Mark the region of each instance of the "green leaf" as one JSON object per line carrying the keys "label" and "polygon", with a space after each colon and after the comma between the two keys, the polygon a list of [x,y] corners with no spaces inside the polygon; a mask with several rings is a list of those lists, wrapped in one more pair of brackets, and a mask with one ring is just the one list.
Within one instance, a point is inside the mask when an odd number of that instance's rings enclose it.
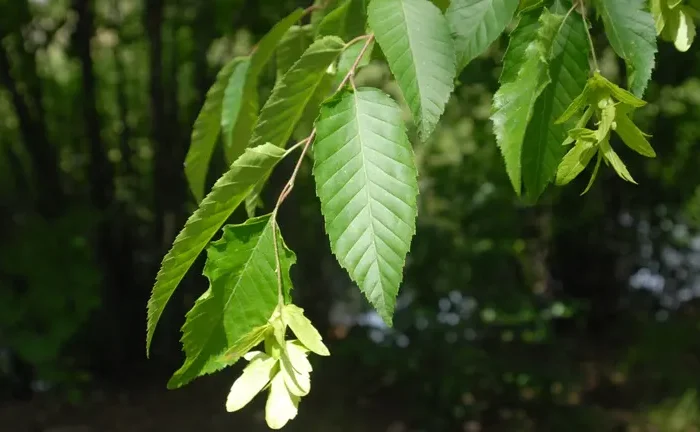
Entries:
{"label": "green leaf", "polygon": [[244,152],[246,148],[255,146],[249,144],[254,127],[258,119],[259,102],[258,97],[258,82],[260,74],[271,59],[281,40],[291,27],[304,16],[303,9],[297,9],[282,20],[275,24],[271,30],[261,39],[250,56],[250,63],[243,87],[241,98],[241,108],[235,120],[229,120],[234,124],[231,128],[230,137],[224,139],[226,156],[228,163],[232,163]]}
{"label": "green leaf", "polygon": [[[516,193],[520,196],[522,187],[522,149],[528,125],[533,116],[537,99],[551,80],[548,71],[549,56],[552,48],[553,41],[563,18],[544,9],[539,19],[541,25],[535,37],[523,52],[521,58],[522,62],[517,75],[512,81],[502,83],[501,87],[494,96],[492,120],[497,141],[505,160],[507,172]],[[505,76],[510,77],[510,73]]]}
{"label": "green leaf", "polygon": [[458,70],[462,70],[469,62],[484,52],[503,32],[512,19],[519,3],[512,0],[453,0],[445,13],[455,40],[455,46]]}
{"label": "green leaf", "polygon": [[627,67],[628,87],[633,94],[639,97],[643,95],[651,76],[655,61],[655,55],[657,51],[655,23],[653,17],[645,8],[645,0],[596,0],[597,10],[602,17],[608,39],[616,54],[624,59]]}
{"label": "green leaf", "polygon": [[537,32],[540,27],[539,18],[539,11],[531,12],[521,13],[516,28],[509,34],[509,41],[503,61],[503,68],[498,81],[502,84],[514,81],[517,79],[521,66],[527,60],[526,50],[532,42],[537,36]]}
{"label": "green leaf", "polygon": [[625,112],[622,112],[617,116],[616,121],[617,125],[616,132],[627,146],[638,153],[644,156],[653,158],[656,157],[656,153],[642,132],[629,118]]}
{"label": "green leaf", "polygon": [[610,81],[599,73],[596,71],[591,79],[594,88],[600,88],[602,87],[608,90],[613,97],[624,104],[636,108],[642,107],[646,105],[646,102],[628,91],[618,86]]}
{"label": "green leaf", "polygon": [[257,116],[258,106],[258,96],[256,91],[254,94],[247,94],[246,89],[250,64],[250,57],[245,57],[231,74],[224,95],[221,117],[221,122],[222,136],[229,161],[229,163],[239,155],[231,152],[234,136],[234,130],[237,126],[245,121],[248,125],[253,124]]}
{"label": "green leaf", "polygon": [[561,186],[568,184],[580,174],[584,170],[598,150],[594,142],[586,141],[578,141],[564,157],[558,168],[555,181],[556,185]]}
{"label": "green leaf", "polygon": [[310,350],[315,353],[322,356],[326,356],[330,355],[327,347],[323,344],[321,336],[309,320],[305,317],[302,309],[292,304],[284,307],[284,317],[285,321],[302,344]]}
{"label": "green leaf", "polygon": [[266,175],[285,154],[284,150],[270,144],[265,144],[258,147],[248,149],[214,185],[211,192],[204,198],[199,207],[187,221],[183,229],[176,238],[172,247],[163,260],[148,306],[147,341],[146,349],[148,353],[155,328],[171,295],[197,257],[221,226],[250,192],[259,179]]}
{"label": "green leaf", "polygon": [[599,152],[597,154],[596,163],[592,174],[586,187],[582,193],[580,194],[582,195],[586,194],[590,189],[594,183],[596,178],[599,171],[600,165],[603,158],[602,154],[603,153]]}
{"label": "green leaf", "polygon": [[356,283],[387,324],[391,325],[396,298],[403,275],[403,267],[415,229],[417,209],[417,174],[414,155],[406,134],[399,107],[391,98],[377,89],[364,88],[352,93],[346,93],[331,100],[322,107],[317,125],[318,137],[314,147],[314,173],[316,188],[332,250],[341,265]]}
{"label": "green leaf", "polygon": [[430,136],[443,113],[454,87],[454,80],[456,76],[456,58],[447,20],[437,7],[428,0],[372,0],[368,7],[368,21],[395,77],[406,101],[410,108],[422,139],[426,140]]}
{"label": "green leaf", "polygon": [[[222,238],[212,244],[207,250],[208,257],[204,272],[210,283],[210,287],[188,313],[183,329],[182,341],[186,355],[185,363],[173,376],[168,384],[169,389],[181,387],[198,376],[215,371],[237,360],[226,357],[226,353],[230,346],[255,329],[266,324],[278,304],[278,288],[271,216],[267,215],[248,220],[243,224],[225,226]],[[290,290],[289,270],[296,260],[294,253],[285,247],[280,247],[280,261],[285,288]]]}
{"label": "green leaf", "polygon": [[[264,142],[269,142],[281,148],[286,147],[289,140],[307,105],[312,99],[316,90],[322,82],[327,72],[328,67],[336,60],[345,46],[342,40],[333,36],[328,36],[317,40],[309,47],[301,57],[274,87],[272,93],[263,107],[251,139],[251,147]],[[246,200],[246,207],[250,214],[255,207],[268,176],[264,176],[250,195]]]}
{"label": "green leaf", "polygon": [[584,89],[588,77],[589,69],[588,57],[589,51],[585,30],[582,20],[571,14],[561,26],[553,44],[549,72],[552,81],[545,89],[535,104],[533,117],[528,125],[522,149],[523,181],[528,199],[535,202],[556,174],[558,166],[564,154],[564,149],[561,144],[567,137],[567,130],[573,125],[569,124],[555,124],[555,121]]}
{"label": "green leaf", "polygon": [[317,37],[322,36],[334,35],[346,40],[352,39],[365,33],[365,19],[366,13],[364,0],[345,0],[335,9],[327,14],[319,24],[316,33]]}
{"label": "green leaf", "polygon": [[627,168],[623,162],[612,148],[610,144],[608,139],[604,139],[606,140],[601,141],[599,145],[604,157],[610,164],[621,178],[627,181],[632,183],[637,184],[635,180],[632,177]]}
{"label": "green leaf", "polygon": [[[360,53],[367,41],[363,39],[360,39],[349,45],[341,54],[338,61],[336,77],[334,81],[334,88],[338,87],[344,78],[351,69]],[[372,41],[358,64],[356,72],[370,63],[374,46],[374,41]]]}
{"label": "green leaf", "polygon": [[217,75],[215,82],[207,93],[204,104],[198,115],[193,127],[190,146],[185,161],[185,171],[189,186],[197,202],[202,201],[210,161],[220,132],[220,122],[224,93],[231,76],[242,62],[243,58],[234,58],[221,69]]}
{"label": "green leaf", "polygon": [[277,76],[278,82],[283,76],[303,54],[313,41],[313,36],[312,29],[310,25],[303,26],[293,25],[286,33],[279,43],[276,54]]}
{"label": "green leaf", "polygon": [[244,370],[241,376],[236,380],[232,386],[226,401],[226,408],[227,412],[234,412],[240,410],[245,406],[259,393],[265,388],[279,370],[277,359],[272,358],[261,353],[258,357],[253,359],[249,365]]}

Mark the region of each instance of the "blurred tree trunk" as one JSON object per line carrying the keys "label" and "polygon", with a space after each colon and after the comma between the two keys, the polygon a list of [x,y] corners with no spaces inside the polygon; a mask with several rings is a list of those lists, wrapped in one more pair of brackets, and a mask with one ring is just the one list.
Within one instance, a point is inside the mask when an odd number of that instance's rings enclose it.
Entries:
{"label": "blurred tree trunk", "polygon": [[[19,123],[19,128],[33,166],[38,198],[37,208],[43,216],[56,216],[61,213],[64,203],[64,196],[60,177],[57,150],[50,142],[44,121],[44,114],[38,77],[35,70],[23,75],[24,81],[34,81],[34,84],[26,84],[27,88],[32,89],[31,94],[27,95],[22,95],[19,90],[19,85],[12,75],[12,66],[8,52],[2,44],[0,44],[0,82],[9,92]],[[31,54],[21,51],[22,55],[31,56]]]}

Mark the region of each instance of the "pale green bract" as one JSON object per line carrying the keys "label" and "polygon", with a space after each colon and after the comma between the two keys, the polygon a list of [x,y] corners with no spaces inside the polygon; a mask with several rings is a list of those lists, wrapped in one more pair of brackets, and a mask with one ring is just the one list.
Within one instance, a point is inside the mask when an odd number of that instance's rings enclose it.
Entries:
{"label": "pale green bract", "polygon": [[[322,82],[328,68],[338,57],[346,44],[340,39],[333,36],[328,36],[317,40],[308,48],[300,58],[274,87],[272,93],[262,109],[258,121],[253,132],[250,145],[255,146],[266,141],[282,148],[286,147],[289,140],[307,105],[314,95],[317,88]],[[246,206],[249,216],[253,214],[260,195],[268,176],[264,176],[246,201]]]}
{"label": "pale green bract", "polygon": [[283,311],[283,318],[285,322],[292,330],[301,343],[313,352],[324,357],[330,355],[329,351],[323,343],[321,336],[309,320],[304,316],[303,309],[291,304],[285,307]]}
{"label": "pale green bract", "polygon": [[567,130],[572,126],[571,122],[562,125],[554,123],[578,95],[582,92],[589,74],[589,65],[588,61],[589,49],[583,21],[573,13],[562,24],[554,41],[550,57],[549,72],[552,81],[545,89],[535,104],[533,116],[527,128],[522,149],[523,181],[527,197],[531,202],[536,201],[556,174],[557,168],[564,154],[561,143],[567,139]]}
{"label": "pale green bract", "polygon": [[[539,20],[540,25],[535,34],[524,50],[521,49],[523,36],[513,39],[518,43],[506,58],[506,63],[501,79],[501,87],[494,96],[492,120],[497,141],[503,155],[508,175],[516,193],[520,196],[522,187],[522,151],[527,127],[533,116],[536,100],[551,81],[549,73],[549,59],[553,41],[561,24],[563,16],[551,14],[546,8],[541,14]],[[532,18],[527,16],[537,12],[526,14],[522,22],[530,30]],[[518,69],[517,75],[508,70]]]}
{"label": "pale green bract", "polygon": [[[222,238],[211,244],[207,251],[208,257],[204,270],[211,286],[187,314],[182,340],[186,356],[185,364],[174,374],[168,384],[169,388],[180,387],[198,376],[213,372],[235,362],[238,358],[226,356],[229,347],[251,331],[266,324],[278,304],[278,288],[271,216],[267,215],[249,220],[242,224],[225,226]],[[289,272],[296,259],[295,254],[285,247],[278,230],[279,254],[284,290],[288,292],[291,288]]]}
{"label": "pale green bract", "polygon": [[407,103],[410,108],[422,139],[426,140],[431,135],[444,111],[446,105],[454,88],[454,81],[456,74],[456,60],[453,40],[450,34],[448,22],[439,9],[428,0],[372,0],[368,7],[368,22],[386,58]]}
{"label": "pale green bract", "polygon": [[455,47],[458,70],[462,69],[472,60],[483,53],[503,32],[512,19],[518,5],[518,1],[508,0],[452,0],[446,12],[446,16],[455,40]]}
{"label": "pale green bract", "polygon": [[156,326],[170,297],[194,261],[221,226],[250,192],[258,181],[266,175],[285,154],[284,150],[269,143],[247,150],[215,184],[210,192],[204,199],[197,210],[190,216],[183,229],[176,238],[172,247],[163,260],[148,304],[147,341],[146,347],[148,352]]}
{"label": "pale green bract", "polygon": [[314,165],[313,172],[332,251],[386,323],[391,324],[396,298],[403,275],[403,267],[415,229],[418,187],[414,155],[406,134],[399,107],[390,97],[376,89],[364,88],[340,95],[323,106],[317,124],[318,135],[314,147]]}
{"label": "pale green bract", "polygon": [[625,60],[627,71],[628,87],[633,94],[639,97],[643,95],[652,74],[657,48],[655,23],[653,17],[646,9],[644,0],[596,0],[596,9],[603,20],[608,40],[616,53]]}

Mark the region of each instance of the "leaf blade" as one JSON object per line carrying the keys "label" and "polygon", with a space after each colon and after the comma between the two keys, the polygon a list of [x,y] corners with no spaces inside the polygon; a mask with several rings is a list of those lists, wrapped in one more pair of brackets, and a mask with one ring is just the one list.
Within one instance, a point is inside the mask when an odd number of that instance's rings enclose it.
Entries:
{"label": "leaf blade", "polygon": [[460,71],[472,60],[483,53],[501,34],[512,19],[518,6],[518,2],[507,0],[453,0],[445,13],[455,41],[455,48],[457,56],[457,66]]}
{"label": "leaf blade", "polygon": [[314,146],[314,176],[331,248],[341,266],[345,268],[387,324],[391,324],[396,297],[403,275],[403,266],[414,234],[417,209],[417,174],[413,152],[405,132],[400,109],[390,97],[378,90],[366,88],[353,93],[346,93],[323,106],[317,125],[318,139]]}
{"label": "leaf blade", "polygon": [[630,0],[623,2],[616,0],[596,0],[597,10],[602,17],[607,37],[616,54],[625,60],[628,77],[628,87],[633,94],[639,97],[643,95],[652,74],[657,50],[655,22],[652,16],[645,8],[645,0]]}
{"label": "leaf blade", "polygon": [[445,107],[454,88],[454,80],[456,76],[456,58],[447,20],[437,7],[428,0],[372,0],[368,7],[368,21],[378,43],[382,49],[407,103],[410,108],[422,139],[426,140],[431,134],[444,111]]}
{"label": "leaf blade", "polygon": [[147,336],[146,349],[148,353],[156,326],[170,297],[189,268],[219,228],[253,188],[258,178],[264,176],[285,154],[283,150],[270,144],[248,149],[216,183],[209,194],[205,197],[200,206],[189,219],[175,240],[171,249],[164,258],[148,303]]}

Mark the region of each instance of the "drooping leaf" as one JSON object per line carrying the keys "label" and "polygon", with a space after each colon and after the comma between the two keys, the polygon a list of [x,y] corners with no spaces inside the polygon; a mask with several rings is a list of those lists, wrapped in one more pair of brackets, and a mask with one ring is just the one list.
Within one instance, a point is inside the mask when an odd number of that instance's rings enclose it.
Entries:
{"label": "drooping leaf", "polygon": [[540,196],[555,175],[565,151],[561,144],[567,139],[567,130],[572,126],[571,122],[563,124],[554,123],[572,102],[584,89],[589,71],[588,56],[589,50],[583,21],[574,15],[570,15],[562,24],[554,40],[549,67],[549,73],[552,81],[545,89],[535,104],[533,117],[527,128],[522,148],[523,181],[528,199],[534,201]]}
{"label": "drooping leaf", "polygon": [[638,97],[642,96],[651,77],[655,62],[655,55],[657,51],[655,23],[653,17],[646,9],[644,0],[596,0],[596,9],[602,18],[608,40],[617,55],[624,59],[627,68],[628,86],[631,92]]}
{"label": "drooping leaf", "polygon": [[636,182],[632,177],[623,161],[619,157],[615,151],[611,147],[608,138],[600,142],[600,149],[606,161],[610,163],[610,164],[618,175],[618,176],[627,181],[632,183],[637,184]]}
{"label": "drooping leaf", "polygon": [[598,150],[594,142],[588,141],[578,141],[564,157],[558,168],[555,181],[558,186],[562,186],[568,184],[584,170]]}
{"label": "drooping leaf", "polygon": [[245,93],[250,65],[250,57],[245,57],[235,69],[231,75],[225,90],[221,116],[221,126],[223,142],[229,158],[234,156],[230,151],[233,145],[232,141],[234,138],[234,130],[239,122],[247,120],[249,124],[254,121],[258,108],[257,91],[253,97]]}
{"label": "drooping leaf", "polygon": [[326,356],[330,355],[327,347],[323,344],[321,336],[308,318],[304,317],[303,309],[291,304],[284,307],[284,314],[285,320],[288,325],[302,344],[313,352],[319,355]]}
{"label": "drooping leaf", "polygon": [[177,236],[171,249],[164,257],[148,306],[147,341],[146,349],[148,353],[155,328],[169,299],[193,262],[225,221],[252,190],[257,181],[265,176],[285,154],[284,150],[269,143],[247,150],[216,183],[195,212],[190,216],[183,229]]}
{"label": "drooping leaf", "polygon": [[[539,18],[540,26],[535,37],[519,57],[523,60],[513,81],[503,82],[500,88],[494,96],[492,120],[497,141],[504,158],[507,172],[516,193],[520,196],[522,187],[522,155],[523,143],[528,125],[533,116],[536,101],[551,80],[548,71],[548,64],[554,38],[562,21],[562,16],[552,14],[545,8]],[[515,63],[510,65],[511,69],[516,67]],[[505,76],[510,77],[510,73]]]}
{"label": "drooping leaf", "polygon": [[[168,384],[169,389],[181,387],[198,376],[210,373],[239,359],[226,357],[229,347],[253,330],[266,324],[278,304],[278,288],[271,216],[267,215],[248,220],[243,224],[225,226],[222,238],[212,244],[207,250],[208,257],[204,271],[210,283],[210,287],[188,313],[183,329],[182,341],[186,355],[185,363],[173,376]],[[294,254],[288,248],[280,246],[279,254],[285,289],[290,289],[289,271],[295,260]],[[282,243],[278,230],[278,242]]]}
{"label": "drooping leaf", "polygon": [[322,107],[317,125],[318,137],[314,147],[314,173],[316,188],[332,250],[341,265],[356,283],[387,324],[391,324],[396,298],[403,275],[403,267],[415,229],[417,190],[417,174],[413,152],[405,132],[400,109],[392,99],[377,89],[364,88],[338,96]]}
{"label": "drooping leaf", "polygon": [[629,118],[625,112],[622,112],[617,116],[616,121],[617,125],[616,132],[627,146],[641,155],[648,157],[656,157],[656,153],[642,132]]}
{"label": "drooping leaf", "polygon": [[204,104],[198,115],[193,127],[190,146],[185,161],[185,171],[190,189],[196,200],[200,202],[204,195],[205,184],[210,161],[220,132],[220,122],[224,93],[232,74],[243,62],[243,58],[235,58],[225,65],[219,72],[214,83],[207,93]]}
{"label": "drooping leaf", "polygon": [[[274,87],[272,93],[263,107],[251,139],[251,147],[264,142],[269,142],[281,148],[285,148],[308,103],[313,97],[315,91],[322,82],[328,68],[337,58],[345,45],[341,39],[333,36],[328,36],[317,40],[309,47],[301,57]],[[268,176],[265,176],[246,200],[246,207],[250,216],[259,200],[259,195],[263,188]]]}
{"label": "drooping leaf", "polygon": [[443,113],[454,87],[454,81],[456,74],[456,58],[447,20],[438,8],[428,0],[372,0],[368,7],[368,21],[395,77],[406,101],[410,108],[422,139],[426,140],[431,134]]}
{"label": "drooping leaf", "polygon": [[298,411],[299,397],[290,393],[286,385],[282,374],[278,373],[272,380],[270,391],[266,405],[265,414],[266,422],[269,428],[276,430],[280,429],[285,426],[288,422],[296,417]]}
{"label": "drooping leaf", "polygon": [[591,188],[594,183],[600,168],[601,162],[603,158],[602,154],[599,150],[597,153],[596,161],[593,172],[586,187],[582,193],[580,194],[582,195],[586,194]]}
{"label": "drooping leaf", "polygon": [[457,59],[458,71],[463,69],[469,62],[484,52],[501,34],[512,19],[518,5],[518,1],[508,0],[453,0],[445,13],[455,40],[455,48]]}
{"label": "drooping leaf", "polygon": [[313,35],[311,25],[302,26],[294,25],[284,35],[280,42],[276,52],[277,80],[279,81],[282,77],[301,56],[311,44],[313,40]]}
{"label": "drooping leaf", "polygon": [[277,47],[284,36],[288,31],[304,14],[303,9],[297,9],[282,20],[277,23],[273,27],[260,41],[254,49],[250,56],[250,62],[242,90],[240,108],[236,118],[230,120],[232,124],[230,138],[224,139],[227,162],[231,163],[241,155],[249,145],[253,129],[258,119],[259,104],[258,95],[258,82],[260,74],[271,59]]}

